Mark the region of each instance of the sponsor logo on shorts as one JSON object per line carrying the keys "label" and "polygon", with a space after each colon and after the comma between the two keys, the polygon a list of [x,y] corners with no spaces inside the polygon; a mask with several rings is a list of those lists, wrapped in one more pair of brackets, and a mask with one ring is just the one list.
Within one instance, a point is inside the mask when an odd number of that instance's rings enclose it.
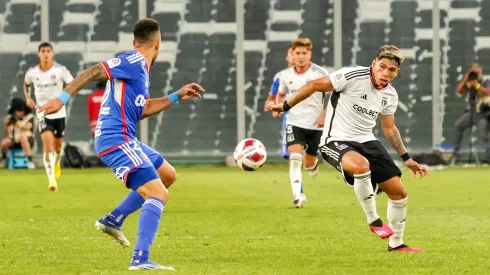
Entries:
{"label": "sponsor logo on shorts", "polygon": [[117,178],[124,182],[125,178],[127,174],[130,170],[130,168],[126,166],[119,166],[121,167],[116,168],[115,173],[116,178]]}

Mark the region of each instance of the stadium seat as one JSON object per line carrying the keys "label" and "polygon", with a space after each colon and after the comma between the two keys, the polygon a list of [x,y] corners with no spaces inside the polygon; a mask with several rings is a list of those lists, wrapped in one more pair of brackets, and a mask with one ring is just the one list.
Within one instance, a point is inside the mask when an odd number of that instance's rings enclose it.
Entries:
{"label": "stadium seat", "polygon": [[23,150],[21,149],[10,149],[7,154],[8,169],[12,169],[27,168],[28,166],[28,159]]}

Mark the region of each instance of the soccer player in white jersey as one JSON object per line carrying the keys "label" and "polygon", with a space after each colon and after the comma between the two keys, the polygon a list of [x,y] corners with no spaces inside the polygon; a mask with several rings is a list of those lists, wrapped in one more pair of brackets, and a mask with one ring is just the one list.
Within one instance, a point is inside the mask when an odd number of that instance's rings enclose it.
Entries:
{"label": "soccer player in white jersey", "polygon": [[[64,86],[72,81],[73,77],[66,67],[53,61],[54,57],[53,48],[51,44],[44,42],[39,45],[38,50],[38,55],[40,62],[37,66],[31,67],[26,73],[24,83],[24,91],[27,105],[31,108],[35,107],[35,103],[31,97],[31,87],[34,86],[34,94],[38,105],[44,104],[50,100],[56,98],[63,90]],[[61,174],[60,164],[62,147],[65,125],[66,110],[64,106],[61,110],[56,113],[46,116],[45,120],[39,122],[39,129],[43,145],[43,161],[49,181],[48,189],[52,191],[57,191],[57,181]]]}
{"label": "soccer player in white jersey", "polygon": [[[331,165],[343,174],[345,182],[354,187],[355,193],[367,217],[367,221],[371,230],[381,238],[389,238],[388,251],[423,252],[423,250],[405,245],[402,238],[405,230],[407,192],[401,181],[401,171],[394,163],[390,156],[375,137],[372,131],[379,116],[382,130],[387,139],[416,177],[418,172],[421,178],[428,175],[428,170],[420,165],[409,156],[395,123],[394,115],[398,105],[398,96],[395,88],[389,84],[397,75],[404,59],[397,47],[390,45],[384,45],[378,50],[377,54],[370,67],[343,68],[325,77],[312,81],[300,88],[298,92],[284,103],[271,106],[274,111],[287,111],[304,100],[321,92],[333,91],[328,103],[326,121],[321,142],[321,150],[323,158]],[[383,223],[376,211],[375,196],[380,190],[388,195],[388,206],[387,213],[389,226]]]}
{"label": "soccer player in white jersey", "polygon": [[[302,165],[314,179],[319,171],[318,160],[318,152],[322,129],[325,119],[325,113],[324,104],[325,94],[319,93],[312,96],[303,102],[296,108],[289,111],[286,120],[286,138],[289,154],[289,170],[290,182],[294,199],[293,204],[293,208],[302,208],[303,204],[306,199],[302,183]],[[300,87],[311,81],[328,75],[327,70],[311,62],[311,54],[312,44],[310,40],[306,38],[299,38],[291,42],[291,50],[295,65],[281,72],[279,89],[276,98],[276,102],[280,103],[284,102],[285,98],[294,95]]]}

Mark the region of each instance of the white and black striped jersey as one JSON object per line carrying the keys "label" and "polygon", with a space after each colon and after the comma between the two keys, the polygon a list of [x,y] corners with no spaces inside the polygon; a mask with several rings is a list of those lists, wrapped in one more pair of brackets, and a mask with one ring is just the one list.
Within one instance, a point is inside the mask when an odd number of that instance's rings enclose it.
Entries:
{"label": "white and black striped jersey", "polygon": [[[27,70],[24,81],[27,86],[33,86],[33,90],[38,106],[46,103],[50,100],[55,98],[64,90],[64,85],[70,83],[73,79],[73,77],[67,68],[57,63],[53,63],[52,67],[46,70],[42,70],[38,65]],[[64,105],[57,113],[47,115],[46,118],[51,119],[62,118],[66,117],[66,110]]]}
{"label": "white and black striped jersey", "polygon": [[390,115],[395,113],[398,105],[398,96],[396,90],[390,84],[380,89],[376,89],[371,82],[371,71],[370,67],[356,67],[352,68],[343,68],[330,74],[331,81],[335,90],[331,95],[328,103],[324,129],[320,145],[327,144],[332,141],[352,141],[362,143],[376,139],[373,133],[373,129],[376,125],[376,121],[379,115]]}
{"label": "white and black striped jersey", "polygon": [[[324,109],[324,105],[325,93],[314,93],[313,95],[296,105],[288,111],[286,121],[287,125],[291,125],[305,129],[319,130],[322,129],[315,126],[316,122]],[[303,74],[298,74],[295,70],[294,66],[282,71],[280,77],[280,84],[278,93],[285,94],[289,97],[295,93],[304,85],[308,82],[328,75],[328,71],[324,68],[314,63],[310,63],[309,67]]]}

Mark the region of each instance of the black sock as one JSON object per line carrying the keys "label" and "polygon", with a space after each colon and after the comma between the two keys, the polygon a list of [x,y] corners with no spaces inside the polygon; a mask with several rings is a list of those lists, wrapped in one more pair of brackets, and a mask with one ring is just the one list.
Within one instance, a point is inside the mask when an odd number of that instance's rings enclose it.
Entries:
{"label": "black sock", "polygon": [[32,156],[28,156],[27,155],[28,161],[32,161]]}

